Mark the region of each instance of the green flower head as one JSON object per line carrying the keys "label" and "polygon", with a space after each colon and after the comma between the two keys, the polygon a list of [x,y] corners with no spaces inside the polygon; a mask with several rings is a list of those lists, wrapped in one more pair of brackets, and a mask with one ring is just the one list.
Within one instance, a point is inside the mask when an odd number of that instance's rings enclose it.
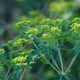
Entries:
{"label": "green flower head", "polygon": [[80,18],[77,18],[77,17],[73,19],[72,22],[72,23],[76,23],[80,22]]}
{"label": "green flower head", "polygon": [[34,49],[30,49],[19,53],[19,55],[25,56],[30,54],[33,50]]}
{"label": "green flower head", "polygon": [[12,40],[10,40],[6,43],[10,46],[12,46]]}
{"label": "green flower head", "polygon": [[4,49],[0,49],[0,55],[3,55],[5,51]]}
{"label": "green flower head", "polygon": [[59,33],[62,31],[57,27],[51,27],[51,32],[56,33],[54,34]]}
{"label": "green flower head", "polygon": [[31,40],[23,38],[18,39],[14,44],[14,47],[21,46],[19,45],[23,43],[30,44],[32,43]]}
{"label": "green flower head", "polygon": [[52,23],[52,20],[49,19],[45,19],[41,21],[40,24],[44,24],[49,25]]}
{"label": "green flower head", "polygon": [[42,38],[47,39],[48,39],[52,38],[52,34],[48,33],[44,33],[42,36]]}
{"label": "green flower head", "polygon": [[76,31],[74,30],[80,31],[80,24],[76,23],[74,23],[70,26],[71,28],[71,30]]}
{"label": "green flower head", "polygon": [[36,34],[40,31],[36,28],[31,28],[25,33],[34,34]]}
{"label": "green flower head", "polygon": [[56,25],[61,25],[63,23],[63,19],[58,19],[52,22]]}
{"label": "green flower head", "polygon": [[49,25],[42,25],[41,28],[42,30],[49,29]]}
{"label": "green flower head", "polygon": [[26,62],[27,58],[27,56],[23,57],[25,56],[19,56],[15,58],[11,61],[14,63],[22,63]]}
{"label": "green flower head", "polygon": [[28,19],[27,21],[21,21],[15,24],[16,27],[19,28],[20,28],[27,25],[31,23]]}

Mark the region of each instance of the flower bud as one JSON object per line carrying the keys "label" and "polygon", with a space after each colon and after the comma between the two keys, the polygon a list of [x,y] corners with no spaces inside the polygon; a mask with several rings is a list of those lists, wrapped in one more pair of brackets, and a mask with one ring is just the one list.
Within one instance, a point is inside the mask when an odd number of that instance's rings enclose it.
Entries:
{"label": "flower bud", "polygon": [[4,49],[0,49],[0,56],[4,54],[5,50]]}
{"label": "flower bud", "polygon": [[49,29],[49,25],[43,25],[42,24],[41,29],[46,30],[44,29]]}
{"label": "flower bud", "polygon": [[12,40],[10,40],[6,43],[10,46],[12,46]]}
{"label": "flower bud", "polygon": [[57,25],[61,25],[63,22],[63,20],[62,19],[58,19],[54,21],[53,20],[53,24]]}
{"label": "flower bud", "polygon": [[45,19],[41,21],[40,24],[44,24],[48,25],[51,24],[52,20],[48,19]]}
{"label": "flower bud", "polygon": [[25,43],[30,44],[32,43],[31,40],[23,38],[18,39],[14,44],[14,47],[16,47],[20,45],[21,43]]}
{"label": "flower bud", "polygon": [[76,23],[74,23],[70,26],[72,31],[73,30],[76,31],[74,30],[80,31],[80,24]]}
{"label": "flower bud", "polygon": [[59,33],[62,31],[57,27],[51,27],[51,32],[56,33],[54,34]]}
{"label": "flower bud", "polygon": [[37,34],[38,33],[38,29],[36,28],[31,28],[25,33],[33,34]]}
{"label": "flower bud", "polygon": [[27,58],[28,57],[21,56],[19,56],[15,58],[11,61],[14,63],[22,63],[26,62]]}
{"label": "flower bud", "polygon": [[30,54],[33,50],[34,49],[30,49],[19,53],[19,55],[25,56]]}
{"label": "flower bud", "polygon": [[52,35],[49,33],[45,33],[41,36],[43,37],[41,38],[48,39],[52,38]]}
{"label": "flower bud", "polygon": [[27,21],[21,21],[15,24],[16,27],[19,28],[20,28],[27,25],[31,23],[28,19]]}
{"label": "flower bud", "polygon": [[80,22],[80,18],[77,18],[77,17],[73,19],[72,22],[72,23],[76,23]]}

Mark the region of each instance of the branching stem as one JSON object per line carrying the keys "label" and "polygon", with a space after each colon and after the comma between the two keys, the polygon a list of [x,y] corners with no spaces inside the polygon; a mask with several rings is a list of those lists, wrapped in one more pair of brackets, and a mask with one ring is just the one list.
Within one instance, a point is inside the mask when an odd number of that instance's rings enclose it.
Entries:
{"label": "branching stem", "polygon": [[[59,48],[58,48],[58,52],[60,60],[62,73],[64,73],[63,67],[63,63],[61,53]],[[58,40],[57,42],[58,47],[59,46]]]}
{"label": "branching stem", "polygon": [[[56,67],[51,64],[40,51],[40,54],[48,63],[54,70],[60,74],[61,74],[56,68]],[[32,39],[33,44],[36,48],[37,50],[38,48],[34,41]]]}
{"label": "branching stem", "polygon": [[52,60],[54,63],[57,69],[61,72],[61,71],[56,61],[52,55],[51,56]]}
{"label": "branching stem", "polygon": [[76,55],[72,60],[67,69],[65,72],[66,75],[67,71],[68,73],[71,68],[76,59],[78,55]]}
{"label": "branching stem", "polygon": [[20,80],[22,80],[26,70],[26,68],[24,68],[23,72],[20,78]]}

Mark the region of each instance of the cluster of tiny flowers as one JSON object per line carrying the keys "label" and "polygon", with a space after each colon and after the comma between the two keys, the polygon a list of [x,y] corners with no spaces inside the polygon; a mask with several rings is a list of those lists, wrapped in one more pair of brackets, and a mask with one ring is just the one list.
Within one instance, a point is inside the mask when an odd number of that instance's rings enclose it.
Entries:
{"label": "cluster of tiny flowers", "polygon": [[31,49],[24,51],[18,54],[24,56],[25,56],[30,54],[33,50],[34,49]]}
{"label": "cluster of tiny flowers", "polygon": [[12,40],[10,40],[6,43],[10,46],[12,46]]}
{"label": "cluster of tiny flowers", "polygon": [[0,49],[0,55],[4,53],[6,51],[4,49]]}
{"label": "cluster of tiny flowers", "polygon": [[36,28],[31,28],[25,33],[33,34],[37,34],[39,30]]}
{"label": "cluster of tiny flowers", "polygon": [[72,23],[78,23],[79,22],[80,24],[80,18],[74,18],[72,21]]}
{"label": "cluster of tiny flowers", "polygon": [[15,47],[19,46],[22,42],[23,43],[31,44],[31,40],[23,38],[21,38],[17,40],[14,44]]}
{"label": "cluster of tiny flowers", "polygon": [[48,25],[52,23],[52,20],[48,19],[45,19],[41,21],[40,24],[44,24]]}
{"label": "cluster of tiny flowers", "polygon": [[57,27],[51,27],[51,32],[56,33],[54,34],[59,33],[62,31]]}
{"label": "cluster of tiny flowers", "polygon": [[52,35],[49,33],[45,33],[41,36],[43,37],[41,38],[48,39],[52,38]]}
{"label": "cluster of tiny flowers", "polygon": [[19,56],[15,58],[11,61],[14,63],[22,63],[26,62],[27,58],[27,56],[23,57],[25,56]]}
{"label": "cluster of tiny flowers", "polygon": [[20,28],[27,25],[31,23],[28,19],[27,21],[21,21],[15,24],[16,27],[19,28]]}
{"label": "cluster of tiny flowers", "polygon": [[71,30],[76,31],[74,30],[80,31],[80,24],[76,23],[74,23],[70,26],[71,28]]}
{"label": "cluster of tiny flowers", "polygon": [[63,23],[63,20],[62,19],[58,19],[53,22],[55,25],[59,25]]}
{"label": "cluster of tiny flowers", "polygon": [[41,28],[42,30],[49,29],[49,25],[42,25]]}

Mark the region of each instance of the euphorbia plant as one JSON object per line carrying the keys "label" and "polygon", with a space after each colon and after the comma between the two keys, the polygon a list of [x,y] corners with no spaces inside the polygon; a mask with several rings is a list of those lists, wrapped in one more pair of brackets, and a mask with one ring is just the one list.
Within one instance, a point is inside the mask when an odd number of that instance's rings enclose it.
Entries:
{"label": "euphorbia plant", "polygon": [[[56,71],[57,75],[56,76],[58,77],[52,76],[54,77],[50,80],[77,80],[74,77],[69,74],[72,66],[80,52],[80,19],[78,18],[74,18],[74,19],[70,21],[71,20],[67,20],[57,19],[58,20],[45,19],[41,21],[40,22],[38,25],[34,25],[29,21],[24,21],[16,23],[15,26],[16,28],[20,29],[20,31],[19,35],[12,40],[10,41],[8,41],[8,43],[3,45],[3,48],[5,49],[0,49],[0,65],[1,75],[2,77],[5,73],[5,80],[12,79],[10,80],[17,79],[22,80],[25,73],[28,68],[31,69],[31,64],[37,64],[37,60],[39,60],[44,63],[47,64],[48,64]],[[64,56],[65,52],[66,52],[69,51],[69,53],[67,54],[71,55],[72,60],[71,61],[69,65],[65,68],[65,59],[61,56]],[[65,41],[70,42],[70,43],[72,46],[68,48],[68,46],[64,45]],[[57,53],[57,57],[58,55],[60,65],[59,65],[54,57]],[[64,28],[65,25],[67,29]],[[6,66],[6,71],[4,71],[5,69]],[[64,51],[64,55],[63,53]]]}

